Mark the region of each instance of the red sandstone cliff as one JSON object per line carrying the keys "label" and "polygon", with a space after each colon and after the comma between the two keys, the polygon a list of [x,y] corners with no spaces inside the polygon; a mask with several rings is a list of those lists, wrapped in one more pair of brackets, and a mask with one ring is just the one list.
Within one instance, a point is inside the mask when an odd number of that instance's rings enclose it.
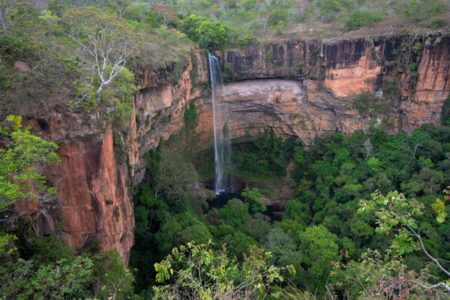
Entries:
{"label": "red sandstone cliff", "polygon": [[[326,131],[341,131],[347,133],[369,129],[369,116],[361,113],[354,107],[352,98],[357,94],[377,92],[380,100],[383,82],[393,81],[400,92],[389,100],[389,112],[375,114],[377,125],[385,124],[389,131],[410,130],[425,123],[439,124],[442,104],[449,94],[450,36],[446,35],[407,36],[325,42],[317,41],[290,41],[254,46],[244,51],[232,50],[219,54],[229,83],[224,89],[223,102],[231,117],[232,137],[260,134],[268,126],[280,134],[298,136],[307,144],[317,135]],[[199,114],[199,121],[196,130],[204,144],[198,147],[207,147],[211,141],[212,131],[211,103],[207,91],[202,88],[208,79],[206,56],[196,52],[182,68],[180,75],[174,75],[176,69],[173,65],[163,70],[142,69],[139,75],[140,93],[135,97],[134,116],[126,133],[116,129],[96,115],[80,115],[55,107],[52,113],[30,117],[29,123],[42,131],[43,135],[60,143],[61,163],[48,169],[50,182],[58,188],[58,197],[50,202],[24,206],[22,212],[41,214],[37,226],[41,233],[58,232],[66,243],[78,250],[92,241],[98,241],[103,250],[118,249],[126,261],[133,242],[134,219],[132,207],[131,186],[141,181],[145,170],[144,154],[157,146],[161,139],[166,139],[173,133],[182,128],[184,107],[189,101],[195,101]]]}
{"label": "red sandstone cliff", "polygon": [[[154,71],[149,68],[142,69],[139,85],[143,91],[136,96],[134,107],[134,115],[127,129],[113,128],[109,119],[99,113],[88,114],[70,112],[66,107],[55,107],[52,112],[28,116],[28,123],[48,139],[56,141],[60,144],[58,151],[60,162],[56,165],[48,167],[46,171],[50,184],[56,187],[58,192],[56,199],[48,199],[42,203],[19,201],[17,207],[22,214],[34,216],[35,230],[41,234],[59,234],[63,242],[70,246],[75,250],[79,250],[93,243],[97,243],[103,251],[117,249],[127,262],[134,239],[134,217],[131,190],[134,183],[140,183],[145,169],[144,154],[157,146],[160,140],[169,138],[171,134],[183,128],[184,105],[200,95],[201,89],[194,87],[191,76],[195,69],[197,81],[207,81],[206,65],[200,60],[204,59],[198,52],[184,65],[180,76],[171,76],[172,69]],[[200,61],[194,66],[191,60]]]}

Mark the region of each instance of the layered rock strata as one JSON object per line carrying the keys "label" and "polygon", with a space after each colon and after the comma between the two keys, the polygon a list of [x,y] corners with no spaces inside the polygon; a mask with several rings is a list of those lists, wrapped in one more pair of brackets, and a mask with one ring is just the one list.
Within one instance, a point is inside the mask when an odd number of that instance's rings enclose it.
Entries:
{"label": "layered rock strata", "polygon": [[[371,125],[380,126],[390,132],[402,130],[410,131],[423,124],[429,123],[439,125],[442,106],[450,91],[450,35],[435,34],[427,36],[401,36],[371,39],[361,39],[325,42],[317,41],[291,41],[260,45],[243,50],[232,50],[219,54],[228,83],[223,90],[223,100],[232,120],[230,124],[234,137],[257,134],[270,127],[277,133],[299,137],[308,145],[316,135],[326,131],[337,131],[348,133],[358,130],[367,130]],[[208,100],[199,101],[200,120],[197,131],[204,136],[211,135],[210,123],[211,114]],[[364,104],[368,111],[363,112],[355,103],[355,99],[364,94],[369,95],[369,102]],[[385,109],[379,111],[374,107],[376,103]]]}
{"label": "layered rock strata", "polygon": [[[272,128],[277,134],[300,137],[307,145],[316,136],[327,131],[350,133],[356,130],[365,130],[374,125],[384,126],[390,131],[411,130],[425,123],[439,124],[442,105],[449,94],[450,36],[443,34],[435,34],[427,36],[400,36],[334,41],[305,40],[280,42],[257,45],[244,50],[231,50],[218,54],[228,83],[223,90],[223,102],[231,118],[230,127],[234,138],[260,134],[267,128]],[[90,242],[98,241],[102,250],[117,249],[127,261],[133,241],[134,220],[132,207],[131,188],[142,180],[145,170],[144,154],[182,128],[184,123],[184,107],[191,101],[195,102],[199,115],[196,131],[201,141],[198,148],[212,146],[212,115],[207,86],[208,77],[206,54],[200,52],[192,55],[185,64],[158,70],[144,67],[138,75],[140,90],[134,102],[134,116],[126,132],[112,126],[101,114],[78,114],[56,107],[51,112],[29,117],[29,123],[40,130],[44,136],[59,142],[61,162],[47,170],[51,183],[58,189],[58,197],[52,201],[24,207],[23,211],[40,215],[38,225],[42,233],[58,232],[64,241],[75,249],[81,249]],[[369,110],[363,113],[355,105],[355,98],[362,93],[372,94],[372,100],[389,105],[387,111],[377,111],[368,103]]]}

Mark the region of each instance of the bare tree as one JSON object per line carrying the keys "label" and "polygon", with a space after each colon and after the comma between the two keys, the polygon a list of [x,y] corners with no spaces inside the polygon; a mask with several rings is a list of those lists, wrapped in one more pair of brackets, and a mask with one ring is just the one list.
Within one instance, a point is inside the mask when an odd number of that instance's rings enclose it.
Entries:
{"label": "bare tree", "polygon": [[98,78],[98,83],[95,87],[96,91],[97,103],[100,101],[104,89],[112,83],[123,70],[134,48],[132,38],[134,35],[133,29],[124,21],[117,16],[105,13],[94,7],[85,7],[83,8],[73,8],[65,14],[63,19],[69,28],[69,35],[79,46],[82,52],[92,64],[92,69]]}

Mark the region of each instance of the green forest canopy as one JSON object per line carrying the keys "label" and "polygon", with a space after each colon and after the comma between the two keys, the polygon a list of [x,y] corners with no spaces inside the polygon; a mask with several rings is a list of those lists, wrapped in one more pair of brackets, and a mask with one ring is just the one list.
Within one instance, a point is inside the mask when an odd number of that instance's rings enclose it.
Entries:
{"label": "green forest canopy", "polygon": [[[206,201],[182,189],[173,194],[169,173],[162,184],[158,175],[176,153],[178,169],[184,169],[188,178],[201,177],[192,166],[189,152],[171,150],[170,141],[150,156],[149,181],[142,185],[136,195],[136,241],[131,260],[131,266],[146,266],[137,275],[137,289],[150,293],[149,284],[156,284],[154,275],[169,272],[173,257],[169,249],[191,241],[218,250],[225,246],[227,256],[235,257],[240,264],[253,253],[253,247],[263,248],[272,254],[271,262],[277,267],[293,266],[296,272],[286,275],[289,284],[271,284],[268,290],[269,294],[303,298],[316,296],[324,298],[334,295],[347,295],[351,300],[363,295],[377,299],[407,293],[420,297],[428,292],[445,295],[448,276],[430,257],[441,259],[443,270],[448,270],[449,251],[448,192],[450,181],[450,128],[426,125],[412,132],[389,135],[376,129],[368,135],[358,131],[348,137],[337,133],[320,136],[309,149],[303,149],[299,143],[275,137],[270,131],[254,141],[253,147],[234,145],[235,174],[248,183],[265,186],[262,190],[246,189],[239,199],[232,199],[223,207],[209,207]],[[260,198],[271,194],[272,185],[265,184],[267,177],[279,185],[286,173],[281,171],[294,162],[295,167],[289,182],[295,192],[284,208],[282,220],[272,220],[261,206]],[[183,290],[192,288],[178,275],[168,275],[163,277]],[[169,265],[157,265],[153,276],[146,271],[169,254]],[[171,295],[175,286],[168,284],[158,294]],[[176,138],[172,141],[178,149],[180,141]],[[400,285],[408,286],[399,292]]]}

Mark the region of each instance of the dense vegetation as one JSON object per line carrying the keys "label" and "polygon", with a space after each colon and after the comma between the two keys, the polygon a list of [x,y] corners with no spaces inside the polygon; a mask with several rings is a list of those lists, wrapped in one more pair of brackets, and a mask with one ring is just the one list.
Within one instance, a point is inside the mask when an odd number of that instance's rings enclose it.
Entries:
{"label": "dense vegetation", "polygon": [[[364,295],[374,298],[408,294],[419,296],[428,293],[445,293],[446,265],[450,251],[448,240],[448,208],[445,188],[450,183],[450,127],[424,126],[412,132],[388,136],[376,128],[369,134],[357,132],[348,137],[335,133],[321,137],[307,150],[292,139],[282,140],[269,131],[252,142],[234,146],[238,160],[234,172],[247,186],[240,196],[219,207],[208,205],[206,199],[213,197],[199,193],[195,186],[200,176],[188,157],[195,155],[188,146],[195,141],[195,135],[189,134],[196,120],[195,107],[191,105],[185,111],[187,127],[148,156],[149,164],[148,180],[136,192],[136,246],[133,250],[131,265],[136,268],[137,281],[134,291],[132,274],[127,270],[116,252],[99,254],[94,244],[79,256],[75,256],[54,237],[30,237],[26,218],[16,234],[1,232],[1,253],[5,260],[1,267],[2,297],[45,298],[50,295],[54,298],[116,297],[121,298],[141,297],[163,299],[181,294],[203,298],[244,297],[249,294],[253,297],[300,298],[345,296],[352,299]],[[9,145],[0,154],[2,165],[9,166],[0,183],[4,212],[9,204],[24,196],[51,197],[53,191],[47,188],[36,166],[42,163],[53,163],[57,159],[52,150],[57,146],[33,135],[21,126],[21,117],[9,116],[1,130]],[[273,188],[266,181],[266,177],[288,184],[293,193],[285,205],[282,219],[272,218],[262,198]],[[40,193],[28,190],[31,185],[39,188]],[[20,179],[29,183],[20,185]]]}
{"label": "dense vegetation", "polygon": [[[190,289],[182,279],[166,275],[165,280],[155,280],[155,276],[161,276],[161,265],[151,272],[153,264],[160,261],[177,245],[193,242],[220,251],[242,263],[255,252],[255,247],[272,253],[270,262],[280,268],[293,266],[296,272],[287,276],[287,281],[272,284],[268,294],[301,297],[325,297],[344,296],[353,299],[363,295],[376,298],[409,293],[418,297],[431,291],[426,287],[449,279],[420,247],[420,242],[433,258],[439,258],[448,269],[447,262],[450,258],[447,196],[442,193],[450,183],[450,127],[439,128],[427,125],[409,133],[401,133],[390,136],[375,128],[368,134],[357,132],[348,137],[338,133],[322,136],[307,150],[293,139],[282,140],[269,131],[253,141],[234,145],[234,168],[230,171],[248,186],[239,197],[229,200],[224,206],[213,206],[205,200],[209,196],[194,192],[197,179],[212,176],[211,171],[204,168],[207,155],[202,152],[200,160],[193,159],[190,150],[193,137],[183,132],[176,136],[149,155],[148,181],[139,188],[136,195],[136,245],[133,251],[131,265],[137,267],[137,289],[143,293],[152,293],[148,286],[168,280],[182,289]],[[262,199],[266,197],[285,201],[284,212],[281,220],[272,216]],[[443,285],[436,289],[430,293],[445,293]],[[173,285],[162,290],[173,293]],[[172,163],[178,168],[169,168]]]}

